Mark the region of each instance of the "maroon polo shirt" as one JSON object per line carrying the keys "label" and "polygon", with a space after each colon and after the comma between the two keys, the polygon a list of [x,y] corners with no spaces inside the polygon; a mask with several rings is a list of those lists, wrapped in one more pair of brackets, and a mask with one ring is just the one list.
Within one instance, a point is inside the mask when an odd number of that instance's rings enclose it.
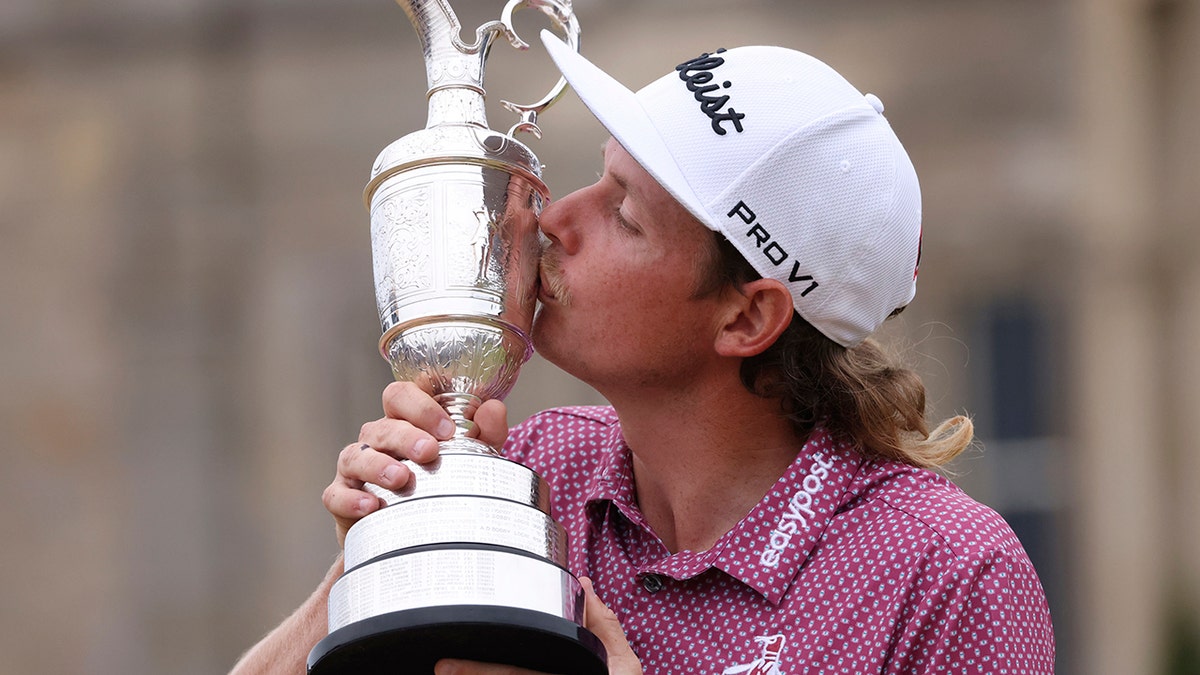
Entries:
{"label": "maroon polo shirt", "polygon": [[[976,502],[942,476],[899,463],[868,460],[819,428],[799,450],[793,463],[752,511],[709,550],[670,553],[646,523],[635,498],[630,453],[612,408],[580,407],[544,411],[512,430],[505,454],[539,472],[551,485],[553,515],[570,533],[570,571],[593,579],[598,595],[617,615],[647,674],[796,675],[803,673],[1053,673],[1054,642],[1046,599],[1032,564],[1011,529],[994,511]],[[686,448],[679,448],[680,462],[688,461]]]}

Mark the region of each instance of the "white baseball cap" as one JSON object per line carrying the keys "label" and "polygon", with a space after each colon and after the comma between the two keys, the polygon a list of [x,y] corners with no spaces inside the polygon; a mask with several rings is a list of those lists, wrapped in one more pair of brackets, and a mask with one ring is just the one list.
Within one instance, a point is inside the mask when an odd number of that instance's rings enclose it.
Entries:
{"label": "white baseball cap", "polygon": [[753,46],[719,51],[690,59],[635,94],[545,30],[541,37],[565,78],[611,135],[676,199],[704,225],[726,237],[761,275],[781,281],[790,290],[796,311],[823,334],[845,347],[855,346],[875,331],[891,313],[914,298],[921,237],[920,189],[913,164],[883,115],[883,104],[872,94],[863,95],[833,69],[810,55],[781,47]]}

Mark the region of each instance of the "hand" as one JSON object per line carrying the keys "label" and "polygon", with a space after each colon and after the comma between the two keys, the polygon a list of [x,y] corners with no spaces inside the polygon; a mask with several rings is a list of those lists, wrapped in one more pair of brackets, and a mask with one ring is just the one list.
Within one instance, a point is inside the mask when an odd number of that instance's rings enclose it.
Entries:
{"label": "hand", "polygon": [[610,675],[642,675],[643,671],[637,656],[633,651],[615,613],[605,605],[595,592],[591,580],[583,576],[580,580],[585,592],[585,626],[602,641],[607,651],[609,671]]}
{"label": "hand", "polygon": [[[323,504],[334,517],[339,545],[344,545],[346,532],[357,520],[381,508],[383,501],[362,489],[366,481],[393,490],[401,489],[412,478],[412,472],[399,460],[406,459],[421,463],[432,462],[438,455],[437,441],[449,439],[456,429],[447,412],[433,399],[429,388],[410,382],[394,382],[383,391],[384,417],[362,425],[358,442],[347,445],[339,454],[336,477],[322,494]],[[476,427],[472,435],[495,448],[501,447],[507,438],[506,406],[499,400],[489,400],[480,405],[473,417]]]}
{"label": "hand", "polygon": [[[642,675],[643,671],[637,656],[632,650],[615,614],[597,596],[589,579],[581,578],[585,593],[585,626],[601,640],[608,654],[608,669],[610,675]],[[443,659],[435,665],[434,675],[546,675],[534,671],[508,666],[449,659]]]}

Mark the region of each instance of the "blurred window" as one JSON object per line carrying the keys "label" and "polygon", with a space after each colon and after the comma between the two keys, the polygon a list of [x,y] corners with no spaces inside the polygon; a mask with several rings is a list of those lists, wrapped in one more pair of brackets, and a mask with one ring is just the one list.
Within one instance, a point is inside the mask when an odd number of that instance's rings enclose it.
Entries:
{"label": "blurred window", "polygon": [[1066,486],[1060,430],[1054,427],[1062,392],[1057,354],[1061,351],[1052,317],[1056,314],[1030,296],[995,300],[983,307],[976,317],[976,329],[972,339],[973,380],[976,400],[972,406],[984,452],[980,465],[969,470],[986,472],[985,481],[990,487],[986,500],[1007,519],[1026,549],[1045,588],[1053,615],[1058,646],[1058,672],[1070,672],[1064,662],[1069,650],[1062,639],[1068,634],[1070,600],[1063,573],[1070,541],[1065,530]]}

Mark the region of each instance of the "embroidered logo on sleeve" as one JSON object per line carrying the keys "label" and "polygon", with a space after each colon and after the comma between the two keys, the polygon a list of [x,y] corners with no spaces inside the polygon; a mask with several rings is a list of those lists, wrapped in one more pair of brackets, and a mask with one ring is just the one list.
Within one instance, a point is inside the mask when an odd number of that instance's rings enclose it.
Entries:
{"label": "embroidered logo on sleeve", "polygon": [[786,637],[782,634],[767,636],[759,636],[754,638],[755,642],[762,646],[762,655],[750,663],[732,666],[723,670],[722,675],[739,675],[744,673],[748,675],[784,675],[779,666],[780,659],[786,642]]}

